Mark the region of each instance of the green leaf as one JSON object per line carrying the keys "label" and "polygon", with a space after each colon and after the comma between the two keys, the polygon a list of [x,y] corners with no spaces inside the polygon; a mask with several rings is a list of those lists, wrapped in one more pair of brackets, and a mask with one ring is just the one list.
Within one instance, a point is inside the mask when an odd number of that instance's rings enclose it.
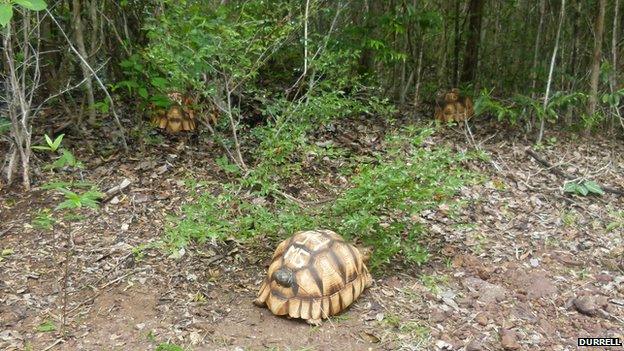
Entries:
{"label": "green leaf", "polygon": [[[63,139],[64,135],[65,134],[62,134],[58,136],[50,146],[52,149],[52,151],[56,151],[59,147]],[[49,139],[46,134],[46,137],[49,141]]]}
{"label": "green leaf", "polygon": [[49,147],[52,148],[53,144],[53,142],[50,137],[46,134],[47,135],[44,135],[46,141]]}
{"label": "green leaf", "polygon": [[45,1],[43,0],[13,0],[13,2],[22,6],[30,10],[37,11],[38,11],[46,9],[47,5]]}
{"label": "green leaf", "polygon": [[49,147],[40,145],[36,145],[31,147],[32,149],[39,150],[51,151],[53,150]]}
{"label": "green leaf", "polygon": [[146,88],[144,87],[142,87],[138,89],[138,93],[142,98],[147,99],[148,97],[148,92]]}
{"label": "green leaf", "polygon": [[50,321],[45,321],[38,326],[36,330],[39,332],[51,332],[56,330],[56,326]]}
{"label": "green leaf", "polygon": [[0,26],[4,27],[5,26],[9,23],[13,15],[13,11],[12,6],[11,4],[0,4]]}
{"label": "green leaf", "polygon": [[596,182],[592,181],[587,181],[582,185],[591,193],[597,194],[599,195],[603,195],[604,193],[604,191],[602,189]]}
{"label": "green leaf", "polygon": [[171,103],[167,97],[168,96],[162,95],[155,95],[150,98],[150,100],[151,102],[158,107],[161,107],[166,108],[170,106],[172,104]]}
{"label": "green leaf", "polygon": [[163,78],[159,77],[156,77],[151,80],[151,84],[155,87],[158,88],[162,88],[166,87],[167,83],[167,80]]}
{"label": "green leaf", "polygon": [[611,232],[616,229],[620,227],[624,226],[624,224],[623,224],[619,222],[611,222],[606,226],[606,230],[607,232]]}
{"label": "green leaf", "polygon": [[45,1],[43,0],[13,0],[13,2],[22,6],[30,10],[37,11],[38,11],[46,9],[47,5]]}
{"label": "green leaf", "polygon": [[564,184],[564,192],[571,193],[576,193],[576,191],[577,183],[573,182],[568,182]]}
{"label": "green leaf", "polygon": [[577,183],[577,192],[582,195],[584,196],[588,195],[589,191],[588,188],[584,185],[578,185]]}
{"label": "green leaf", "polygon": [[184,349],[178,345],[166,343],[162,343],[157,346],[156,351],[184,351]]}
{"label": "green leaf", "polygon": [[0,253],[0,257],[4,257],[9,256],[13,254],[14,254],[14,250],[10,248],[5,248],[7,249],[3,249]]}

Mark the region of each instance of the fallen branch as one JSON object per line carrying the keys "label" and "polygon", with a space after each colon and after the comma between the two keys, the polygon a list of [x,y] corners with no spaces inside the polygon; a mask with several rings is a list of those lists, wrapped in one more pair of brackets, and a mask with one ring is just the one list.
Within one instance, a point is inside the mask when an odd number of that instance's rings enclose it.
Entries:
{"label": "fallen branch", "polygon": [[[529,148],[524,151],[539,163],[549,170],[550,172],[563,178],[571,180],[578,179],[579,177],[566,173],[539,156],[539,155]],[[601,186],[602,190],[607,193],[616,194],[614,195],[624,196],[624,190],[610,187],[606,186]]]}

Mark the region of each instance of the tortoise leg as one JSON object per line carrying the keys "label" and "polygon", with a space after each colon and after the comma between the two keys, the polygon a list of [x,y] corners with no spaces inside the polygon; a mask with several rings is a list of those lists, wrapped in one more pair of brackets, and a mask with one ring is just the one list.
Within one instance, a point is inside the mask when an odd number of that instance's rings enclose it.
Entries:
{"label": "tortoise leg", "polygon": [[253,302],[253,303],[255,306],[262,307],[266,306],[266,303],[263,301],[259,299],[255,299]]}
{"label": "tortoise leg", "polygon": [[320,326],[322,324],[322,320],[320,318],[316,319],[311,319],[313,318],[305,320],[307,323],[313,326]]}

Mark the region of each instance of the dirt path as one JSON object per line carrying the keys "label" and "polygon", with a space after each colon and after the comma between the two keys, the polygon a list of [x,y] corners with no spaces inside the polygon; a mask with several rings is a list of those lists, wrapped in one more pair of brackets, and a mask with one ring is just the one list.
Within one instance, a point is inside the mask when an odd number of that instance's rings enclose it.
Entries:
{"label": "dirt path", "polygon": [[[161,237],[166,215],[177,212],[181,204],[192,199],[183,179],[190,175],[211,181],[214,166],[183,151],[173,159],[114,160],[86,171],[88,179],[99,180],[104,190],[127,177],[134,183],[127,193],[108,203],[99,212],[81,212],[85,217],[52,232],[33,227],[33,220],[43,208],[52,207],[56,200],[36,191],[27,196],[9,192],[0,193],[0,252],[0,350],[154,350],[164,342],[195,350],[575,350],[577,336],[624,337],[624,199],[613,195],[582,197],[560,194],[561,180],[525,155],[525,144],[501,137],[489,139],[484,147],[491,156],[491,161],[471,161],[467,166],[484,174],[484,182],[463,189],[457,200],[464,204],[458,212],[443,206],[416,219],[429,227],[428,240],[433,259],[425,266],[377,273],[376,282],[349,310],[318,327],[277,317],[251,304],[272,249],[261,237],[255,247],[229,242],[222,246],[210,243],[189,247],[178,260],[148,247]],[[580,175],[587,174],[600,183],[624,187],[624,145],[601,140],[569,141],[562,139],[539,153],[554,163],[562,163],[565,171]],[[454,145],[459,150],[468,148],[461,136],[449,136],[434,142]],[[144,244],[145,250],[132,250]]]}

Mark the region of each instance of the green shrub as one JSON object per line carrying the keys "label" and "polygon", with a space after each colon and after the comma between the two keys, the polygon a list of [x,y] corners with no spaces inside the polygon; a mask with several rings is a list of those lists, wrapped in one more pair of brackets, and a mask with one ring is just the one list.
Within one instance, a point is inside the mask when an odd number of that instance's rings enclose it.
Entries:
{"label": "green shrub", "polygon": [[[322,206],[303,207],[288,200],[275,197],[276,201],[270,202],[264,197],[272,192],[263,186],[249,196],[242,197],[235,184],[225,185],[219,195],[209,193],[201,195],[192,203],[183,207],[183,218],[172,222],[166,233],[167,242],[175,247],[184,246],[190,241],[202,242],[211,239],[222,240],[232,237],[243,240],[261,235],[280,240],[299,230],[318,228],[332,228],[349,239],[374,248],[371,265],[375,268],[387,263],[394,257],[400,257],[409,263],[422,264],[428,259],[428,252],[421,244],[425,230],[412,219],[421,212],[451,199],[457,190],[469,179],[469,174],[458,164],[466,157],[460,154],[455,156],[448,148],[424,149],[421,142],[432,133],[431,129],[406,128],[386,139],[386,151],[375,163],[361,165],[351,180],[352,186],[341,194],[335,201]],[[268,182],[275,189],[279,183]]]}
{"label": "green shrub", "polygon": [[345,192],[333,205],[331,211],[333,217],[338,218],[335,228],[348,238],[359,239],[365,244],[375,248],[375,258],[372,263],[373,267],[381,263],[386,263],[399,252],[407,262],[420,264],[428,260],[428,253],[419,243],[419,237],[424,229],[412,219],[426,209],[435,207],[440,203],[450,199],[467,179],[467,172],[458,166],[458,162],[462,160],[463,155],[454,155],[449,149],[443,148],[429,150],[422,148],[421,142],[433,132],[429,129],[420,130],[408,129],[403,134],[393,135],[387,140],[387,155],[374,165],[363,165],[357,174],[352,179],[353,187]]}

